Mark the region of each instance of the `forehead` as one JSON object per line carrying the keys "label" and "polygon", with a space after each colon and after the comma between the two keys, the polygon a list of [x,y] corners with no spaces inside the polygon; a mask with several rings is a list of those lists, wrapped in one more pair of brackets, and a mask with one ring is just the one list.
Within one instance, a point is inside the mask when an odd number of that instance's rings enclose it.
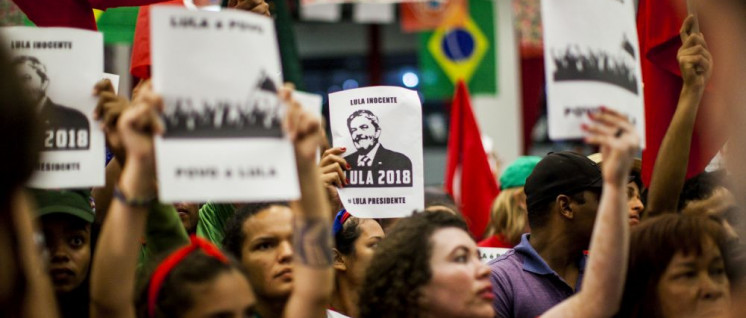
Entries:
{"label": "forehead", "polygon": [[351,125],[356,126],[360,125],[369,124],[373,122],[363,115],[359,115],[359,116],[353,118],[352,122],[351,120]]}
{"label": "forehead", "polygon": [[472,250],[476,250],[476,244],[473,240],[464,230],[453,227],[449,227],[436,230],[432,235],[430,239],[432,244],[432,257],[435,259],[444,257],[449,254],[458,247],[464,246]]}
{"label": "forehead", "polygon": [[47,231],[52,230],[75,231],[82,230],[86,230],[90,229],[90,224],[84,220],[75,216],[64,213],[54,213],[45,215],[40,218],[40,222],[43,229]]}
{"label": "forehead", "polygon": [[261,211],[253,216],[248,218],[244,223],[243,229],[246,234],[246,240],[249,241],[258,236],[287,236],[292,234],[292,210],[288,207],[275,205]]}
{"label": "forehead", "polygon": [[682,250],[676,252],[671,260],[670,264],[675,265],[683,263],[688,263],[692,262],[701,263],[708,263],[714,260],[723,258],[719,248],[710,237],[705,237],[701,247],[701,253],[697,253],[697,251],[691,251],[691,250],[686,253]]}
{"label": "forehead", "polygon": [[358,227],[361,229],[361,237],[367,238],[368,237],[384,237],[385,235],[383,230],[379,223],[374,220],[370,219],[362,219]]}

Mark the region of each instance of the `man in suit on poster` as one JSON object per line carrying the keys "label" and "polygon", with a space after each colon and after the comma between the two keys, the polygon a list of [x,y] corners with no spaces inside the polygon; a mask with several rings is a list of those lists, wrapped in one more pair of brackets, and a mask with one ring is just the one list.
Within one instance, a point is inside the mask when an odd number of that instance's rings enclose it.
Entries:
{"label": "man in suit on poster", "polygon": [[411,174],[412,166],[411,160],[406,156],[400,153],[384,148],[379,141],[381,130],[378,117],[368,110],[357,110],[348,117],[347,124],[353,143],[357,151],[349,155],[344,158],[353,170],[360,169],[393,170],[409,171]]}
{"label": "man in suit on poster", "polygon": [[90,129],[88,118],[79,110],[57,104],[46,94],[50,81],[46,71],[46,66],[33,56],[20,56],[14,59],[13,64],[17,69],[18,77],[24,88],[27,96],[36,107],[41,117],[45,133],[45,137],[43,150],[83,150],[89,148]]}

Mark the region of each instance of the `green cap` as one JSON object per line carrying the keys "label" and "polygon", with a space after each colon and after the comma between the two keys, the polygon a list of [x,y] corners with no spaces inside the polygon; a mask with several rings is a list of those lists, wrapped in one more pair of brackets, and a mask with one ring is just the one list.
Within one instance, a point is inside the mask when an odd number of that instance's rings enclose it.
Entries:
{"label": "green cap", "polygon": [[90,191],[82,190],[44,190],[32,189],[31,192],[37,205],[37,217],[41,217],[45,215],[56,213],[66,213],[80,218],[89,223],[94,222],[95,214],[89,201]]}
{"label": "green cap", "polygon": [[542,158],[537,156],[521,156],[509,165],[505,170],[500,177],[500,188],[501,190],[524,186],[527,178],[532,172],[534,168]]}

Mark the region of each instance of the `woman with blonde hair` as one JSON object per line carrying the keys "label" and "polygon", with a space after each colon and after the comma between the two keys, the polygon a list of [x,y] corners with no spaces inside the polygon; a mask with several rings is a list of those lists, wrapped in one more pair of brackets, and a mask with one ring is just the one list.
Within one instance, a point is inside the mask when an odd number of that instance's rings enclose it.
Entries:
{"label": "woman with blonde hair", "polygon": [[478,244],[479,247],[511,248],[520,242],[521,235],[528,232],[527,212],[523,188],[525,181],[541,158],[536,156],[524,156],[520,157],[508,166],[500,178],[500,184],[501,192],[494,201],[491,208],[490,221],[485,232],[485,239]]}

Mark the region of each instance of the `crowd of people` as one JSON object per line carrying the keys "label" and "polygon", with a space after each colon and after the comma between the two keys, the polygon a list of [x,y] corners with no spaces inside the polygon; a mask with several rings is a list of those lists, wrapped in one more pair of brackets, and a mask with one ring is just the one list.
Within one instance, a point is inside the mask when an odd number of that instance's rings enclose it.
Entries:
{"label": "crowd of people", "polygon": [[[456,202],[437,188],[425,192],[426,208],[402,219],[357,218],[340,200],[336,190],[347,185],[346,173],[354,165],[342,156],[346,149],[329,147],[322,120],[294,101],[290,84],[276,90],[280,101],[287,107],[281,126],[294,146],[301,199],[286,202],[160,204],[155,169],[154,137],[165,133],[163,101],[147,79],[139,82],[130,100],[114,93],[111,82],[105,79],[92,88],[99,101],[94,113],[114,157],[107,166],[105,187],[74,190],[34,190],[25,188],[41,150],[42,128],[31,97],[25,94],[8,53],[0,49],[0,148],[7,152],[0,165],[0,312],[2,317],[402,317],[598,318],[609,317],[738,317],[732,310],[744,280],[739,224],[741,211],[727,171],[706,172],[687,181],[686,162],[696,115],[713,66],[703,34],[692,31],[696,21],[689,16],[682,27],[678,60],[684,84],[676,113],[663,142],[649,187],[642,183],[639,155],[640,136],[624,115],[602,106],[583,127],[586,143],[599,149],[591,157],[568,151],[550,153],[543,157],[520,157],[499,176],[501,192],[494,200],[485,237],[472,237]],[[228,5],[264,15],[270,10],[264,1],[229,1]],[[484,264],[479,258],[479,247],[509,248],[505,254]]]}

